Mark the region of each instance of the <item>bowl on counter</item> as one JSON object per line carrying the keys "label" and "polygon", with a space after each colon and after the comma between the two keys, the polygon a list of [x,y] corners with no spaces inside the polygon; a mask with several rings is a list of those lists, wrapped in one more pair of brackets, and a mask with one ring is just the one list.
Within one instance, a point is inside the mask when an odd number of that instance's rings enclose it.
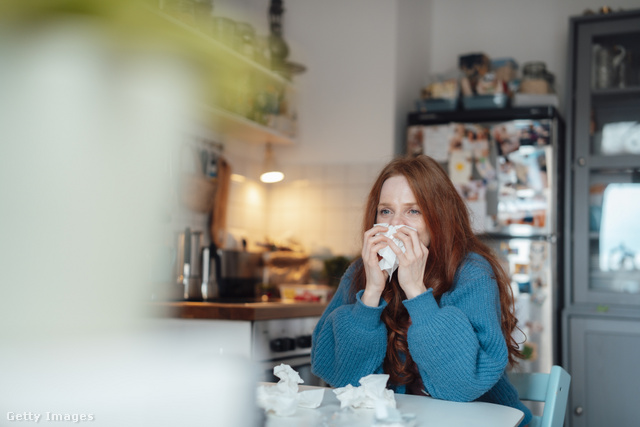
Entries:
{"label": "bowl on counter", "polygon": [[332,297],[334,289],[328,285],[306,284],[280,284],[279,288],[281,300],[285,302],[310,302],[327,303]]}

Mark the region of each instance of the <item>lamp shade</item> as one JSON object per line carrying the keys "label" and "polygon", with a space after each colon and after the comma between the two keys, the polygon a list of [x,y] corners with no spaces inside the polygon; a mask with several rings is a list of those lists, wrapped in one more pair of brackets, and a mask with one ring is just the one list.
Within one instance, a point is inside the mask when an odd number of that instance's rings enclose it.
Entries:
{"label": "lamp shade", "polygon": [[278,182],[283,180],[284,176],[283,172],[280,171],[276,164],[272,148],[271,143],[267,143],[266,147],[265,160],[262,170],[260,180],[265,183],[273,183]]}

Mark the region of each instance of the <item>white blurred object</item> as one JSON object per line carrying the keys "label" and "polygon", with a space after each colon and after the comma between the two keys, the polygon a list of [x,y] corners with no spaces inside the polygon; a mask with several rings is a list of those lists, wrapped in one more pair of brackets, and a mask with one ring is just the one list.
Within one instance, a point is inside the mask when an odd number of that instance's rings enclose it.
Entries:
{"label": "white blurred object", "polygon": [[101,427],[139,427],[208,426],[243,427],[255,425],[257,410],[254,399],[255,381],[254,368],[247,359],[240,357],[223,357],[195,352],[187,347],[180,347],[160,330],[151,330],[94,339],[85,338],[81,341],[65,341],[23,344],[4,351],[0,356],[0,367],[12,367],[2,371],[0,411],[4,414],[29,412],[41,415],[41,421],[53,421],[54,415],[70,416],[54,424],[63,426],[76,426],[73,417],[93,418],[90,425]]}
{"label": "white blurred object", "polygon": [[602,154],[609,155],[627,153],[636,154],[640,154],[640,123],[632,120],[627,122],[623,122],[609,123],[604,125],[602,131]]}
{"label": "white blurred object", "polygon": [[[55,425],[70,426],[91,415],[95,426],[251,426],[255,415],[253,367],[243,358],[224,359],[176,345],[158,332],[142,330],[145,304],[150,298],[149,277],[145,262],[162,227],[160,221],[166,201],[166,158],[192,122],[198,79],[186,55],[172,54],[157,46],[147,49],[137,40],[127,38],[107,20],[78,14],[43,14],[27,25],[0,20],[0,134],[0,199],[3,205],[0,251],[3,284],[0,288],[0,339],[4,345],[0,357],[0,413],[40,413],[42,422],[54,415],[63,417]],[[129,34],[144,33],[142,26]]]}
{"label": "white blurred object", "polygon": [[635,261],[636,254],[640,254],[640,223],[638,219],[640,215],[640,206],[638,202],[640,198],[640,184],[634,183],[612,183],[607,186],[604,192],[599,244],[600,260],[599,266],[601,271],[625,271],[637,269]]}
{"label": "white blurred object", "polygon": [[[397,256],[390,247],[386,246],[377,253],[383,258],[379,261],[379,265],[382,270],[387,272],[390,280],[392,275],[399,265],[397,258]],[[401,240],[394,237],[398,229],[405,227],[405,225],[392,226],[387,223],[380,223],[374,225],[380,225],[388,228],[388,231],[384,233],[377,233],[393,239],[393,242],[401,249],[403,253],[406,251],[404,244]],[[415,230],[414,228],[406,226],[407,227]]]}
{"label": "white blurred object", "polygon": [[333,391],[341,403],[341,408],[351,407],[356,408],[374,408],[378,405],[382,404],[392,408],[396,408],[395,396],[393,390],[385,389],[389,378],[389,374],[372,374],[359,379],[360,387],[355,387],[350,384],[344,387],[334,389]]}

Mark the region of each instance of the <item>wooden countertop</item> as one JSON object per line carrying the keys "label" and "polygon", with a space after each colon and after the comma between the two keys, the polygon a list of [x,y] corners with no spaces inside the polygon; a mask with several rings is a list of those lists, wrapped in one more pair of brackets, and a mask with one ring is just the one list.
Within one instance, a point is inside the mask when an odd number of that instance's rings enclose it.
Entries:
{"label": "wooden countertop", "polygon": [[228,302],[160,302],[152,303],[152,315],[159,317],[198,319],[239,320],[248,321],[320,316],[328,304],[326,303],[269,301],[265,302],[232,303]]}

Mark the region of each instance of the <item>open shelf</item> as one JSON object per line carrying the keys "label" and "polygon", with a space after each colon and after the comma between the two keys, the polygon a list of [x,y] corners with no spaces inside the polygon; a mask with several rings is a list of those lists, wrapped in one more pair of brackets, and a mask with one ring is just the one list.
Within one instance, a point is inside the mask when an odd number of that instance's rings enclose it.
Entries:
{"label": "open shelf", "polygon": [[293,88],[291,82],[276,72],[238,52],[200,30],[199,28],[191,26],[168,14],[159,10],[151,8],[152,12],[161,18],[170,23],[178,29],[206,44],[211,50],[211,56],[227,61],[234,61],[241,65],[259,72],[264,76],[280,84]]}
{"label": "open shelf", "polygon": [[203,120],[211,121],[226,135],[230,137],[253,143],[269,143],[284,145],[291,145],[295,142],[294,138],[284,133],[270,127],[262,125],[239,115],[214,107],[202,105],[201,109],[203,116]]}
{"label": "open shelf", "polygon": [[[258,91],[262,85],[275,87],[295,97],[295,88],[291,81],[264,65],[244,55],[223,43],[194,25],[186,23],[175,17],[154,7],[148,7],[149,11],[162,22],[167,31],[176,37],[184,41],[197,50],[200,59],[205,66],[210,69],[209,74],[223,79],[230,78],[234,79],[239,76],[253,75],[256,82]],[[201,122],[212,126],[218,131],[231,138],[253,143],[271,143],[285,145],[294,144],[294,137],[287,131],[294,128],[295,124],[289,116],[277,116],[272,119],[276,122],[271,126],[262,124],[220,107],[206,97],[198,108],[199,118]],[[230,85],[213,81],[213,94]]]}

